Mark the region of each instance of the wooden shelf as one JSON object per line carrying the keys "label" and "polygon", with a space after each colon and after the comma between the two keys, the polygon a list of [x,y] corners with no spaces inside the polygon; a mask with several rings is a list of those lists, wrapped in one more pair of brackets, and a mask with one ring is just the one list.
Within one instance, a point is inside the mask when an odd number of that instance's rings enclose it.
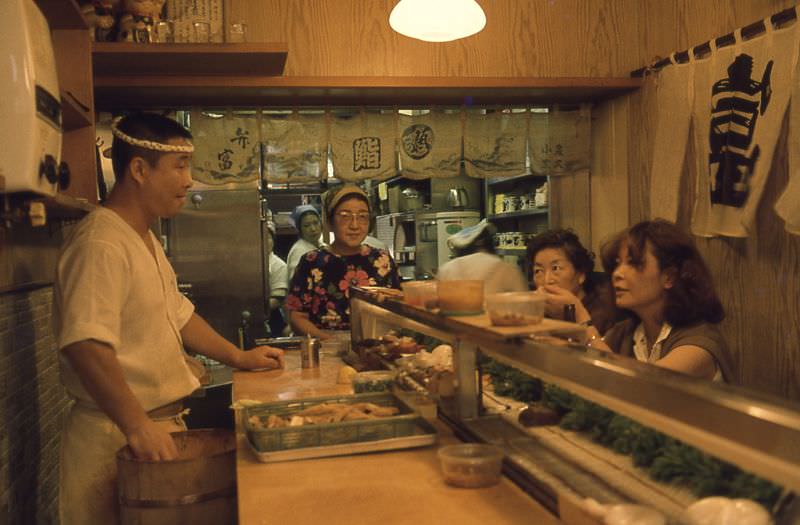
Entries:
{"label": "wooden shelf", "polygon": [[79,219],[96,208],[98,206],[87,201],[61,194],[58,194],[53,197],[48,197],[40,200],[45,204],[48,219]]}
{"label": "wooden shelf", "polygon": [[497,214],[489,214],[488,217],[490,220],[495,219],[502,219],[520,217],[530,216],[537,215],[546,215],[550,209],[547,208],[537,208],[531,209],[503,213]]}
{"label": "wooden shelf", "polygon": [[495,250],[498,255],[521,256],[525,256],[528,251],[524,248],[514,249],[504,248],[498,248]]}
{"label": "wooden shelf", "polygon": [[12,220],[23,222],[28,222],[28,210],[31,203],[40,202],[44,204],[46,211],[46,215],[48,222],[52,219],[79,219],[96,208],[96,205],[90,203],[85,200],[72,197],[62,194],[57,194],[54,196],[45,196],[31,192],[15,192],[8,195],[10,202],[10,207],[13,211],[11,215]]}
{"label": "wooden shelf", "polygon": [[76,0],[36,0],[37,5],[45,16],[51,30],[70,29],[81,29],[88,30],[88,26],[80,12],[80,8]]}
{"label": "wooden shelf", "polygon": [[503,184],[514,181],[518,182],[522,180],[538,178],[546,178],[546,175],[542,175],[531,173],[527,173],[519,175],[503,178],[496,178],[487,180],[487,186],[493,186]]}
{"label": "wooden shelf", "polygon": [[[138,70],[152,70],[144,55],[139,55],[137,67],[128,70],[118,64],[113,66],[117,74],[95,67],[95,103],[102,109],[123,108],[178,108],[196,105],[207,107],[248,106],[294,107],[299,106],[320,106],[405,105],[410,107],[436,105],[519,105],[588,102],[608,99],[639,89],[642,80],[632,78],[536,78],[490,77],[291,77],[262,76],[258,71],[228,75],[221,73],[220,68],[225,60],[224,55],[210,52],[208,61],[198,65],[195,76],[185,73],[160,76]],[[108,66],[122,54],[102,51],[118,44],[95,46],[95,62],[108,62]],[[141,45],[157,56],[163,45]]]}
{"label": "wooden shelf", "polygon": [[287,55],[287,45],[282,43],[203,44],[147,44],[100,42],[93,45],[93,66],[95,79],[115,78],[121,75],[127,76],[146,77],[143,84],[152,85],[159,82],[157,78],[164,76],[183,78],[182,82],[190,86],[199,78],[215,78],[225,84],[229,76],[250,76],[267,77],[275,75],[282,75]]}
{"label": "wooden shelf", "polygon": [[91,110],[80,102],[68,91],[61,91],[62,119],[62,127],[65,132],[84,127],[93,125],[91,114]]}

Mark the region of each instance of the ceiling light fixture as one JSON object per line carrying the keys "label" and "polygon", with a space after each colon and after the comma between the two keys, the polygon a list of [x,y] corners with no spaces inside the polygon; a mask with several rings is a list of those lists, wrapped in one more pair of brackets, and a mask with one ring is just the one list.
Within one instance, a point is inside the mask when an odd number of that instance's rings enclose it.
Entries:
{"label": "ceiling light fixture", "polygon": [[408,37],[430,42],[445,42],[467,37],[480,32],[486,24],[486,17],[480,5],[474,0],[400,0],[390,14],[389,23],[393,30]]}

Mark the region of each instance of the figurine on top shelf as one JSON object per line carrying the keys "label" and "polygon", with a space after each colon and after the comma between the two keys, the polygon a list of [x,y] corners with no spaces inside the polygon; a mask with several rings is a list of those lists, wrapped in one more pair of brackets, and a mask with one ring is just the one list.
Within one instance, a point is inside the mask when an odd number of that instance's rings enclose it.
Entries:
{"label": "figurine on top shelf", "polygon": [[114,40],[115,14],[114,12],[119,0],[94,0],[81,6],[81,12],[89,28],[91,39],[93,41],[102,42]]}
{"label": "figurine on top shelf", "polygon": [[122,10],[122,14],[120,18],[118,40],[123,41],[141,43],[149,43],[153,41],[154,28],[156,24],[160,19],[165,0],[123,0]]}

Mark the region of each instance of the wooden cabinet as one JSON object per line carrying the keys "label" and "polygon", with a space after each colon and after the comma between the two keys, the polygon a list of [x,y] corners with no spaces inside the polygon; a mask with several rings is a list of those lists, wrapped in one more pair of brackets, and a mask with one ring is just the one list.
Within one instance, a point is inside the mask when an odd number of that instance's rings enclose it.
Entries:
{"label": "wooden cabinet", "polygon": [[50,24],[58,75],[62,112],[63,135],[62,142],[62,160],[68,164],[71,173],[69,186],[56,198],[46,200],[51,216],[70,215],[70,209],[75,209],[79,213],[87,208],[82,202],[93,204],[97,202],[97,183],[96,174],[93,87],[91,59],[91,44],[89,32],[76,0],[35,0]]}

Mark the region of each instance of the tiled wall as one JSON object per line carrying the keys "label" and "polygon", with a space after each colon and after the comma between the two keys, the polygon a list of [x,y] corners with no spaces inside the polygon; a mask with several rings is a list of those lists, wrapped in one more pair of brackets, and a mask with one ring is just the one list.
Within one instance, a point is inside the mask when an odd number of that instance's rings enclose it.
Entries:
{"label": "tiled wall", "polygon": [[68,406],[68,400],[59,380],[57,354],[51,328],[51,309],[52,287],[47,286],[30,291],[11,292],[0,295],[0,523],[18,524],[57,523],[59,434],[61,422]]}

